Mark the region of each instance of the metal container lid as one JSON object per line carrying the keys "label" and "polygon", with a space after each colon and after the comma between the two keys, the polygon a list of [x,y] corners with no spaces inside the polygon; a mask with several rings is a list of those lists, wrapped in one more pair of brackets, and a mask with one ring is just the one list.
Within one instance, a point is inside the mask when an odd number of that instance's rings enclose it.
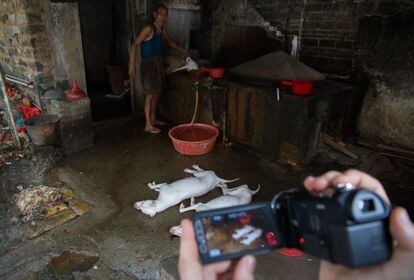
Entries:
{"label": "metal container lid", "polygon": [[270,82],[291,81],[299,80],[316,81],[324,80],[325,76],[321,73],[313,69],[291,56],[281,51],[276,51],[243,64],[234,67],[230,70],[231,74],[242,77],[269,81]]}
{"label": "metal container lid", "polygon": [[63,91],[59,89],[50,89],[52,90],[48,90],[44,93],[44,97],[49,100],[65,100],[65,95]]}

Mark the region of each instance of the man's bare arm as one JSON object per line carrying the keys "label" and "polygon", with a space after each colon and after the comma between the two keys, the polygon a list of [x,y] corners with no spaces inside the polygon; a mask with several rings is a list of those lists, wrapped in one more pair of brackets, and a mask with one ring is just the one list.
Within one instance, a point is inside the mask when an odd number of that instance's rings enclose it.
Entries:
{"label": "man's bare arm", "polygon": [[152,31],[152,30],[151,26],[145,26],[140,33],[136,38],[133,43],[131,47],[130,54],[129,69],[129,73],[132,78],[135,74],[135,64],[136,50],[139,45],[145,40],[145,38],[149,37]]}

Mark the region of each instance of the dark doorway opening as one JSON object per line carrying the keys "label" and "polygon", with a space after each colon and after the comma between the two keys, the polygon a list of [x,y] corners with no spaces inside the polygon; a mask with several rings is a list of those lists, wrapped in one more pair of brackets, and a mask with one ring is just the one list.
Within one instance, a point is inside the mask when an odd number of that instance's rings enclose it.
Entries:
{"label": "dark doorway opening", "polygon": [[91,102],[92,118],[94,122],[110,119],[125,117],[131,114],[131,104],[130,95],[125,90],[128,86],[129,36],[129,22],[127,16],[127,0],[89,0],[87,1],[78,1],[80,17],[86,77],[88,92]]}

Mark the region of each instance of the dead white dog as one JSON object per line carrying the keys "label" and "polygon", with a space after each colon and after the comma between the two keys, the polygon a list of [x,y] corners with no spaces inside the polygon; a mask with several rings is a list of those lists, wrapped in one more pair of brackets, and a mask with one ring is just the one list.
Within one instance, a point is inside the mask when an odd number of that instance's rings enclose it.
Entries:
{"label": "dead white dog", "polygon": [[180,213],[187,212],[185,211],[195,210],[196,212],[228,207],[246,204],[250,203],[252,199],[252,195],[256,194],[259,190],[260,186],[255,190],[250,190],[247,185],[241,185],[243,186],[236,187],[232,189],[228,189],[223,195],[216,198],[204,204],[200,203],[195,204],[193,196],[191,199],[191,203],[189,207],[185,207],[182,202],[179,209]]}
{"label": "dead white dog", "polygon": [[[252,199],[252,195],[256,194],[259,190],[260,186],[254,191],[249,189],[247,185],[241,185],[243,186],[236,187],[232,189],[228,189],[225,194],[214,199],[204,204],[200,203],[195,204],[194,199],[195,198],[191,198],[191,203],[189,207],[185,207],[182,202],[179,209],[180,213],[192,210],[197,211],[195,212],[215,209],[228,207],[241,205],[250,203]],[[171,235],[181,236],[182,233],[180,225],[171,227],[169,231]]]}
{"label": "dead white dog", "polygon": [[222,188],[223,193],[227,193],[227,187],[226,183],[230,183],[239,179],[227,180],[220,178],[212,171],[206,171],[194,164],[191,169],[185,169],[184,171],[195,176],[176,181],[170,184],[166,183],[159,184],[149,183],[147,187],[159,192],[158,198],[155,200],[149,200],[139,201],[134,204],[134,208],[135,208],[152,217],[170,207],[175,205],[188,198],[201,196],[205,194],[216,187]]}
{"label": "dead white dog", "polygon": [[261,237],[263,231],[260,229],[255,229],[254,231],[250,232],[244,236],[243,235],[243,239],[239,242],[247,246],[250,246],[250,244],[257,240],[260,236]]}
{"label": "dead white dog", "polygon": [[234,230],[236,231],[232,234],[232,238],[237,240],[237,239],[241,238],[241,237],[246,235],[254,230],[255,228],[250,225],[246,225],[242,228]]}
{"label": "dead white dog", "polygon": [[232,234],[232,238],[237,240],[241,238],[242,238],[240,242],[241,243],[247,246],[248,246],[256,240],[262,235],[262,231],[261,229],[257,229],[253,227],[250,225],[245,225],[242,229],[238,229]]}

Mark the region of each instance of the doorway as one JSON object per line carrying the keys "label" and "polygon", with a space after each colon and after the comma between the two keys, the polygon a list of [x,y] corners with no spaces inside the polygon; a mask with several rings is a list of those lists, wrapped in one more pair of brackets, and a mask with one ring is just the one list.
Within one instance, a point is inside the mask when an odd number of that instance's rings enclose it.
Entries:
{"label": "doorway", "polygon": [[128,68],[130,43],[129,36],[129,22],[127,16],[127,0],[89,0],[87,1],[78,1],[85,69],[87,87],[91,103],[92,118],[94,122],[124,117],[131,114],[131,99],[128,90]]}

